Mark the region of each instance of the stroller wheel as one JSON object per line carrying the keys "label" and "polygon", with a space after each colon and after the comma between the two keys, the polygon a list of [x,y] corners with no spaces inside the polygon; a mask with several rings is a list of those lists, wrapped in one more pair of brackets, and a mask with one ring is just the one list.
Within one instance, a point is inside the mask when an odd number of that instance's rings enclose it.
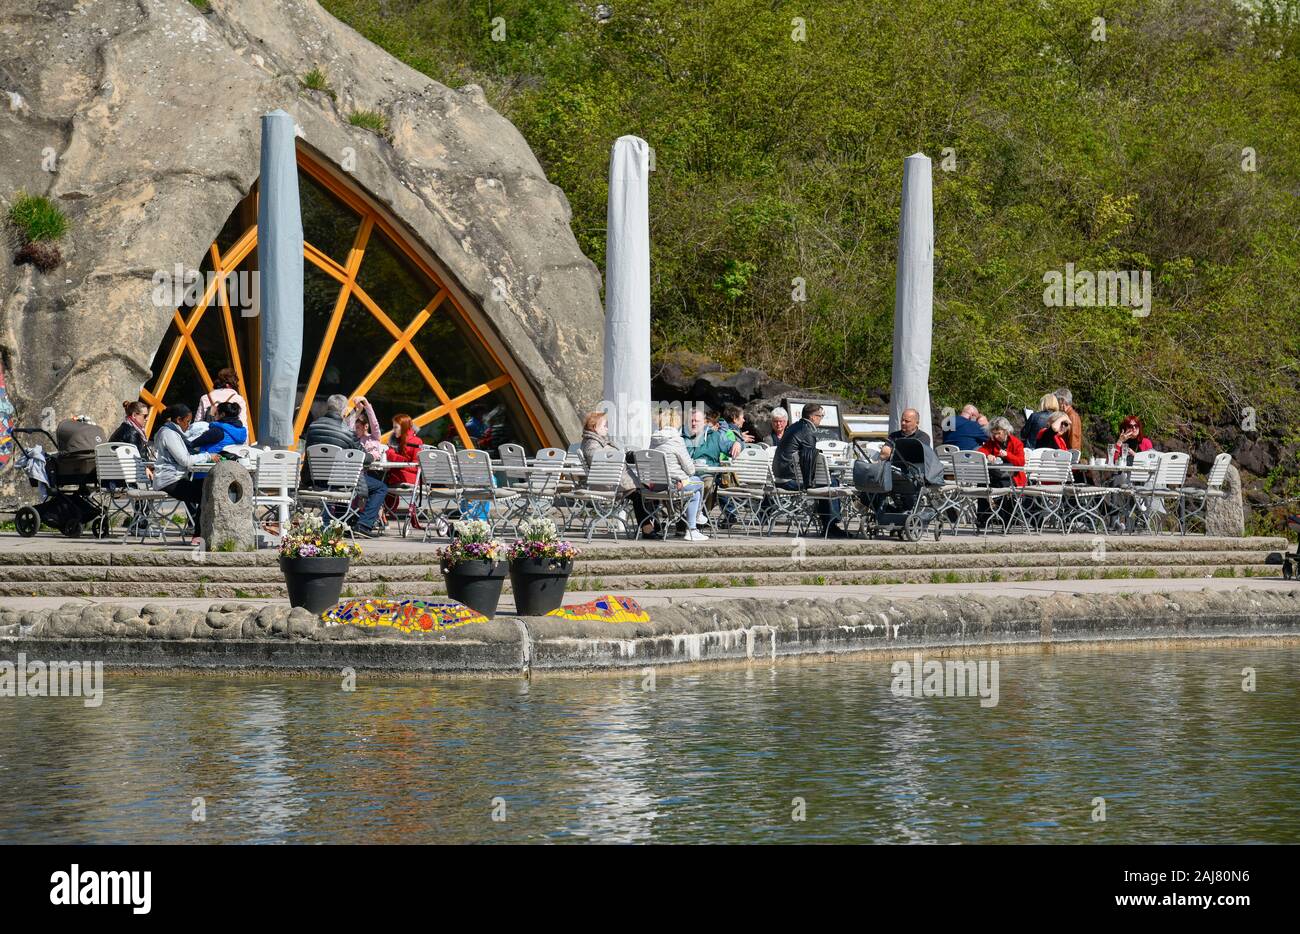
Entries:
{"label": "stroller wheel", "polygon": [[904,540],[910,543],[919,542],[924,533],[925,524],[919,515],[912,514],[906,517],[904,524],[902,536]]}
{"label": "stroller wheel", "polygon": [[60,531],[65,537],[72,538],[77,538],[82,534],[83,528],[82,522],[76,518],[65,521],[60,527]]}
{"label": "stroller wheel", "polygon": [[39,530],[41,523],[40,516],[36,509],[30,506],[24,506],[18,510],[15,516],[15,524],[18,534],[23,537],[34,537]]}

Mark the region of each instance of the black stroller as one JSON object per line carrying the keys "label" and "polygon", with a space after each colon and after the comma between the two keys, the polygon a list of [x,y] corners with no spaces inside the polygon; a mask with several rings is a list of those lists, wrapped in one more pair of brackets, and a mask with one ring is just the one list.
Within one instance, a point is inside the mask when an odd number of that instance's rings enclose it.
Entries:
{"label": "black stroller", "polygon": [[940,538],[942,528],[935,494],[944,484],[943,467],[932,449],[915,438],[904,438],[890,443],[893,451],[889,461],[872,462],[861,460],[854,464],[854,484],[862,505],[863,531],[874,537],[884,532],[911,543],[919,541],[933,521],[936,541]]}
{"label": "black stroller", "polygon": [[[15,513],[15,527],[20,536],[33,538],[44,524],[71,538],[79,537],[87,524],[99,535],[105,520],[105,514],[94,493],[96,482],[95,455],[93,446],[87,451],[81,448],[96,436],[102,440],[102,429],[96,434],[84,430],[96,426],[82,425],[83,430],[71,433],[65,450],[60,451],[54,438],[45,429],[13,428],[11,433],[20,456],[28,458],[30,445],[23,445],[22,436],[43,435],[50,443],[45,455],[46,489],[45,498],[33,506],[23,506]],[[37,479],[29,476],[29,481],[34,488],[40,485]]]}

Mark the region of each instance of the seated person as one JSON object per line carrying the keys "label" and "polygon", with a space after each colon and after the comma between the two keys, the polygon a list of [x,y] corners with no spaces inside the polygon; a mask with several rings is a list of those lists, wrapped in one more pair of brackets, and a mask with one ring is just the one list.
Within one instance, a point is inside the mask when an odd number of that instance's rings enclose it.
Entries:
{"label": "seated person", "polygon": [[693,461],[711,466],[721,466],[722,458],[738,456],[743,446],[708,415],[702,408],[697,407],[692,410],[688,428],[682,432],[687,450]]}
{"label": "seated person", "polygon": [[982,417],[974,404],[967,404],[954,418],[952,428],[944,431],[942,437],[943,443],[954,445],[961,450],[976,450],[989,439],[987,433],[978,420]]}
{"label": "seated person", "polygon": [[733,404],[726,406],[723,410],[723,418],[720,425],[724,431],[729,429],[733,437],[743,445],[752,444],[758,441],[757,433],[752,426],[747,425],[744,410],[739,406]]}
{"label": "seated person", "polygon": [[1036,438],[1035,448],[1053,448],[1064,451],[1070,450],[1068,442],[1071,424],[1068,414],[1058,411],[1052,414],[1045,427],[1040,430]]}
{"label": "seated person", "polygon": [[[777,485],[786,490],[806,489],[812,486],[815,473],[818,440],[817,429],[825,415],[822,405],[811,403],[804,406],[801,419],[785,431],[773,458],[773,476]],[[829,526],[828,536],[845,537],[846,533],[838,522],[841,504],[837,501],[823,499],[816,502],[821,521]]]}
{"label": "seated person", "polygon": [[[1019,438],[1013,435],[1010,421],[1004,417],[996,417],[990,423],[989,438],[977,450],[986,455],[992,465],[1003,463],[1023,467],[1025,463],[1025,449]],[[990,471],[990,481],[992,486],[1007,487],[1014,485],[1022,488],[1027,481],[1023,472],[998,471]]]}
{"label": "seated person", "polygon": [[387,449],[382,441],[378,421],[371,405],[366,397],[360,396],[355,399],[352,409],[345,420],[360,441],[363,449],[374,459],[383,459]]}
{"label": "seated person", "polygon": [[1122,463],[1132,454],[1153,449],[1153,442],[1145,435],[1141,420],[1136,416],[1131,415],[1121,419],[1119,437],[1111,452],[1110,462],[1116,464]]}
{"label": "seated person", "polygon": [[1037,439],[1048,423],[1053,414],[1060,411],[1060,405],[1059,400],[1055,394],[1046,394],[1040,398],[1038,411],[1029,416],[1022,429],[1020,436],[1025,448],[1031,449],[1037,446]]}
{"label": "seated person", "polygon": [[[306,448],[319,444],[330,444],[346,450],[350,449],[366,451],[356,434],[344,421],[344,415],[347,405],[347,397],[334,393],[327,398],[325,412],[311,422],[303,436],[303,443]],[[362,479],[366,486],[366,503],[356,522],[355,531],[366,537],[378,537],[379,533],[375,528],[388,489],[383,480],[368,472],[363,472]],[[310,455],[304,464],[302,485],[308,488],[323,489],[324,483],[317,483],[311,475]],[[366,453],[366,463],[374,459]]]}
{"label": "seated person", "polygon": [[[928,434],[919,429],[920,416],[917,410],[913,408],[906,408],[900,416],[900,428],[890,433],[888,437],[890,441],[895,441],[901,438],[915,438],[927,446],[931,446],[931,440]],[[882,446],[880,456],[882,460],[888,460],[892,454],[892,446],[888,444]]]}
{"label": "seated person", "polygon": [[[175,403],[164,410],[161,427],[154,433],[153,444],[156,454],[152,481],[153,489],[165,492],[174,499],[184,504],[190,520],[189,529],[197,531],[205,476],[190,475],[194,466],[210,460],[210,456],[193,454],[184,433],[191,423],[192,413],[188,406],[182,403]],[[199,544],[202,540],[196,536],[191,539],[191,544]]]}
{"label": "seated person", "polygon": [[215,408],[216,419],[209,424],[207,429],[190,441],[191,449],[200,453],[217,453],[230,445],[246,444],[248,437],[247,429],[240,419],[241,410],[239,405],[233,402],[219,402]]}
{"label": "seated person", "polygon": [[785,408],[779,406],[771,410],[770,419],[770,434],[766,440],[770,447],[778,447],[789,424],[789,415]]}

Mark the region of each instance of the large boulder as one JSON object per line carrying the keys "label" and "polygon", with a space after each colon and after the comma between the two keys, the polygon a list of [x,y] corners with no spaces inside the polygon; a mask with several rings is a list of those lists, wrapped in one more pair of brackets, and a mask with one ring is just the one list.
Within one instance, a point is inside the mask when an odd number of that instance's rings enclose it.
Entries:
{"label": "large boulder", "polygon": [[[519,131],[489,106],[477,85],[452,91],[395,59],[325,12],[314,0],[213,0],[207,16],[186,0],[44,0],[0,5],[0,49],[0,212],[19,190],[49,196],[71,219],[61,266],[46,275],[0,256],[0,351],[20,422],[38,423],[46,405],[60,417],[84,413],[101,425],[117,424],[121,400],[134,398],[146,380],[173,312],[150,301],[155,271],[195,266],[259,175],[260,116],[279,107],[294,116],[303,142],[325,162],[350,168],[350,178],[429,250],[471,302],[482,308],[489,332],[507,348],[558,434],[572,440],[580,435],[580,411],[599,400],[603,320],[597,270],[576,245],[565,194],[549,182]],[[390,140],[349,124],[348,115],[360,109],[381,111],[389,119]],[[330,77],[334,94],[304,89],[299,78],[316,67]]]}

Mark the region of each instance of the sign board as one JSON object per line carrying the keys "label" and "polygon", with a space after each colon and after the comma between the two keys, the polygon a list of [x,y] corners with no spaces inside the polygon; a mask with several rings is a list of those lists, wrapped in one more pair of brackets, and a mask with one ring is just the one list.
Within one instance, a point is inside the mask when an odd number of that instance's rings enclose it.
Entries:
{"label": "sign board", "polygon": [[823,407],[824,415],[821,423],[817,430],[817,436],[819,440],[845,440],[842,433],[841,418],[838,404],[814,399],[798,399],[788,398],[781,401],[782,405],[789,413],[791,424],[801,419],[805,405],[816,403]]}

